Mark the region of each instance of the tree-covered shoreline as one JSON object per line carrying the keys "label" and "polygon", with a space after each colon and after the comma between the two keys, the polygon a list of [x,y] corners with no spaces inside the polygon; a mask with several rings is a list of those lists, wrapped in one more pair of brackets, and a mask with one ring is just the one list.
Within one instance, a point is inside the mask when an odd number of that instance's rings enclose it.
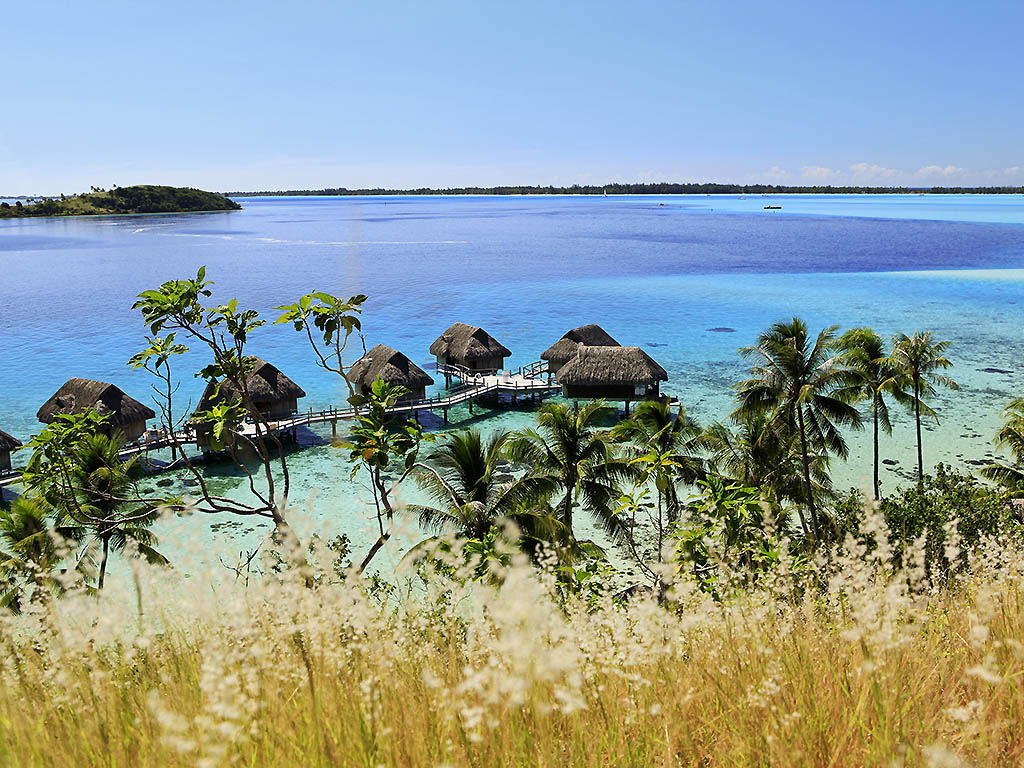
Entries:
{"label": "tree-covered shoreline", "polygon": [[472,186],[443,188],[424,187],[407,189],[386,188],[382,187],[350,189],[341,187],[314,190],[242,191],[224,193],[231,197],[308,196],[463,195],[645,195],[748,194],[752,195],[791,194],[1024,194],[1024,186],[960,187],[897,187],[847,186],[813,186],[758,184],[745,185],[721,183],[664,183],[612,183],[601,185],[574,185],[568,186],[516,185],[485,187]]}
{"label": "tree-covered shoreline", "polygon": [[220,194],[191,188],[150,185],[135,185],[127,187],[113,187],[109,190],[93,187],[90,192],[70,196],[29,198],[26,204],[18,200],[13,203],[5,202],[0,203],[0,218],[96,215],[111,215],[169,213],[238,210],[242,206]]}

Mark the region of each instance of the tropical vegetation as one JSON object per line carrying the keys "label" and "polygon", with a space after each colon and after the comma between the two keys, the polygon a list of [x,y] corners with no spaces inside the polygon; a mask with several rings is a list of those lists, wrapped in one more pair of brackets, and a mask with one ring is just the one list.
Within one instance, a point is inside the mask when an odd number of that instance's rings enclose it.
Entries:
{"label": "tropical vegetation", "polygon": [[17,199],[14,203],[0,201],[0,218],[16,218],[23,217],[168,213],[240,210],[240,205],[221,194],[190,188],[150,185],[139,185],[120,187],[115,185],[108,190],[95,187],[89,192],[70,196],[31,198],[24,203]]}
{"label": "tropical vegetation", "polygon": [[[938,418],[937,389],[954,390],[947,343],[923,331],[885,339],[870,328],[812,330],[800,317],[774,324],[741,352],[750,365],[729,419],[702,425],[669,399],[642,402],[626,417],[603,402],[545,402],[529,427],[510,432],[468,429],[432,434],[393,407],[409,392],[378,378],[367,391],[349,391],[355,417],[334,445],[369,490],[377,539],[352,559],[348,537],[304,536],[293,524],[291,452],[247,389],[253,345],[268,324],[257,310],[212,300],[214,286],[203,271],[142,293],[136,305],[146,326],[145,346],[128,364],[149,371],[177,465],[193,477],[194,499],[154,493],[104,416],[93,412],[61,417],[29,441],[23,494],[0,513],[0,628],[11,660],[0,671],[0,749],[7,764],[505,764],[561,762],[636,765],[719,764],[1014,764],[1024,753],[1024,739],[1012,723],[1020,706],[1024,617],[1024,399],[1009,402],[996,441],[1011,456],[971,474],[943,465],[924,472],[921,418]],[[159,516],[188,512],[266,519],[273,533],[215,579],[178,573],[162,554],[153,526]],[[321,368],[345,378],[349,339],[361,340],[363,295],[341,298],[316,291],[284,307],[278,320],[305,336]],[[215,489],[175,433],[181,424],[206,428],[249,492],[226,497]],[[195,375],[230,384],[235,395],[183,417],[172,409],[179,363],[190,347],[206,355]],[[885,437],[902,427],[893,402],[913,418],[918,482],[889,490],[878,481]],[[831,464],[848,456],[845,431],[871,426],[874,503],[857,490],[843,492],[832,483]],[[392,569],[377,558],[413,520],[426,535]],[[123,559],[132,564],[131,596],[107,584],[108,571]],[[408,482],[420,492],[410,503],[400,491]]]}

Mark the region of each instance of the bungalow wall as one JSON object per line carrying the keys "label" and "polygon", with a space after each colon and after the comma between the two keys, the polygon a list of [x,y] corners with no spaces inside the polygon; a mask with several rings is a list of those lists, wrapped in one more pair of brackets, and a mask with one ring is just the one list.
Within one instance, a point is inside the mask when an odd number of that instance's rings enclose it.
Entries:
{"label": "bungalow wall", "polygon": [[130,422],[119,426],[111,431],[121,431],[126,442],[130,442],[138,439],[146,432],[146,420],[137,420],[139,421]]}
{"label": "bungalow wall", "polygon": [[282,400],[271,402],[260,402],[255,404],[263,416],[268,419],[278,419],[287,418],[296,414],[298,410],[297,399],[293,398],[288,400]]}
{"label": "bungalow wall", "polygon": [[11,461],[11,456],[10,451],[0,451],[0,471],[6,471],[10,470],[12,466]]}
{"label": "bungalow wall", "polygon": [[659,383],[648,385],[631,385],[614,384],[576,385],[562,384],[563,396],[570,398],[589,399],[600,399],[634,401],[659,398]]}
{"label": "bungalow wall", "polygon": [[502,369],[504,362],[504,358],[500,357],[486,358],[469,361],[437,355],[437,363],[439,366],[448,365],[453,365],[460,366],[472,371],[496,371]]}

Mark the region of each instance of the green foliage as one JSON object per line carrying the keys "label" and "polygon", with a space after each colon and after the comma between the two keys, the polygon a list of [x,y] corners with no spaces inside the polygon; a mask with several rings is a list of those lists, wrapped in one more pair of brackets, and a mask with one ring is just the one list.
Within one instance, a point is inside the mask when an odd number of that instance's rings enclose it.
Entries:
{"label": "green foliage", "polygon": [[238,210],[242,206],[222,195],[195,189],[152,185],[136,185],[127,187],[115,187],[108,191],[94,187],[91,192],[58,199],[46,198],[28,205],[22,205],[20,201],[13,207],[0,205],[0,217],[135,214]]}
{"label": "green foliage", "polygon": [[751,368],[751,378],[736,385],[738,405],[734,416],[769,414],[771,429],[799,435],[807,506],[811,514],[812,532],[816,540],[822,535],[818,517],[811,474],[812,451],[846,457],[848,449],[839,427],[844,426],[860,428],[861,416],[843,397],[843,391],[856,382],[856,377],[835,353],[835,326],[824,329],[813,340],[804,322],[798,317],[787,323],[777,323],[760,335],[756,346],[741,349],[741,354],[755,361]]}
{"label": "green foliage", "polygon": [[158,335],[169,322],[184,328],[202,323],[204,311],[200,300],[213,295],[209,287],[213,283],[205,279],[206,270],[204,265],[198,269],[196,279],[191,279],[166,281],[156,290],[143,291],[131,308],[140,311],[153,336]]}
{"label": "green foliage", "polygon": [[686,521],[678,526],[675,533],[677,572],[690,571],[704,590],[715,592],[722,587],[720,565],[727,564],[730,575],[740,573],[749,580],[772,568],[779,562],[783,538],[788,538],[791,532],[786,517],[774,515],[771,505],[765,502],[758,489],[727,482],[717,477],[710,477],[705,481],[697,481],[701,493],[689,502],[690,515]]}
{"label": "green foliage", "polygon": [[410,391],[404,387],[390,384],[379,378],[373,382],[369,395],[356,395],[348,399],[354,407],[367,409],[357,417],[350,435],[350,441],[346,444],[350,451],[349,460],[353,466],[352,478],[361,466],[378,474],[389,469],[395,461],[404,461],[404,471],[410,471],[417,460],[419,446],[424,437],[421,427],[414,419],[399,419],[387,412],[398,400]]}
{"label": "green foliage", "polygon": [[504,450],[511,436],[501,431],[485,441],[478,431],[466,430],[450,434],[416,466],[413,476],[437,506],[409,505],[408,511],[416,515],[422,528],[436,533],[451,532],[471,540],[482,540],[503,520],[511,521],[517,528],[514,544],[534,555],[540,543],[565,543],[569,537],[564,525],[548,512],[533,494],[531,485],[516,479],[498,480],[499,474],[508,468]]}
{"label": "green foliage", "polygon": [[19,614],[29,602],[43,602],[62,593],[75,582],[81,583],[86,560],[75,560],[73,556],[86,532],[76,525],[61,525],[57,522],[58,513],[41,498],[23,498],[14,499],[9,509],[0,508],[0,606]]}
{"label": "green foliage", "polygon": [[1024,398],[1017,398],[1009,403],[1003,413],[1004,423],[995,436],[998,447],[1009,450],[1013,464],[999,463],[982,468],[979,473],[987,479],[996,483],[1019,497],[1024,495]]}
{"label": "green foliage", "polygon": [[[932,571],[937,566],[943,573],[951,567],[960,568],[966,563],[966,552],[983,545],[986,538],[992,537],[1005,542],[1007,536],[1024,541],[1024,521],[1021,509],[1010,502],[1008,495],[981,482],[970,474],[941,463],[935,467],[934,474],[924,475],[923,482],[899,490],[881,500],[879,507],[889,532],[889,543],[893,550],[894,566],[902,565],[907,547],[924,536],[926,563]],[[865,507],[859,494],[853,489],[836,510],[836,524],[840,536],[846,533],[861,534],[865,532]],[[868,530],[869,537],[875,534]]]}
{"label": "green foliage", "polygon": [[898,334],[893,341],[893,351],[889,363],[895,372],[894,377],[903,388],[909,389],[909,395],[904,401],[914,414],[917,442],[919,483],[923,481],[923,449],[921,429],[921,414],[930,416],[938,423],[938,415],[924,403],[935,396],[937,386],[955,390],[960,389],[954,380],[938,372],[952,367],[952,363],[944,355],[951,342],[936,340],[931,332],[917,332],[912,335]]}
{"label": "green foliage", "polygon": [[140,497],[134,478],[137,468],[137,459],[122,461],[119,456],[123,441],[119,432],[109,436],[107,421],[91,410],[78,415],[60,415],[38,435],[34,436],[25,448],[32,453],[23,476],[27,495],[52,509],[56,527],[76,529],[87,550],[95,546],[101,550],[97,586],[103,588],[109,552],[129,551],[155,564],[164,564],[167,560],[156,550],[157,538],[150,530],[157,517],[156,507],[163,503],[176,503],[176,499],[148,499]]}
{"label": "green foliage", "polygon": [[904,391],[905,381],[896,368],[886,349],[883,339],[871,328],[855,328],[846,332],[839,339],[836,347],[844,353],[844,362],[854,376],[853,381],[840,394],[852,404],[868,402],[873,428],[873,486],[875,499],[879,499],[879,466],[880,462],[879,439],[879,430],[892,434],[892,426],[885,396],[890,394],[898,403],[907,404],[911,396]]}
{"label": "green foliage", "polygon": [[[358,316],[368,296],[359,294],[344,300],[323,292],[315,292],[303,296],[294,304],[275,307],[282,312],[274,324],[291,323],[298,332],[306,331],[312,343],[312,329],[322,336],[324,347],[343,347],[352,333],[361,330],[361,323]],[[340,357],[336,362],[340,365]],[[314,349],[318,348],[314,342]]]}
{"label": "green foliage", "polygon": [[538,428],[519,431],[508,442],[507,455],[510,460],[526,466],[526,474],[522,482],[530,495],[552,506],[552,510],[573,537],[573,508],[578,503],[595,518],[609,536],[616,540],[624,540],[627,534],[622,521],[616,513],[616,501],[621,494],[620,483],[632,480],[636,473],[626,460],[617,455],[610,431],[601,429],[596,424],[610,413],[603,401],[593,401],[579,408],[571,407],[561,403],[546,403],[537,413]]}

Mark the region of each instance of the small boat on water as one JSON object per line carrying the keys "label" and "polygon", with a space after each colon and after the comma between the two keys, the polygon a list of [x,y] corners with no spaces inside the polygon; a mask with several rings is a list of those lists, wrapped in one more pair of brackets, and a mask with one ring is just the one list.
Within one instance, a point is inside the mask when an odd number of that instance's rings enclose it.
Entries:
{"label": "small boat on water", "polygon": [[763,207],[766,210],[781,210],[782,206],[780,205],[768,205]]}

